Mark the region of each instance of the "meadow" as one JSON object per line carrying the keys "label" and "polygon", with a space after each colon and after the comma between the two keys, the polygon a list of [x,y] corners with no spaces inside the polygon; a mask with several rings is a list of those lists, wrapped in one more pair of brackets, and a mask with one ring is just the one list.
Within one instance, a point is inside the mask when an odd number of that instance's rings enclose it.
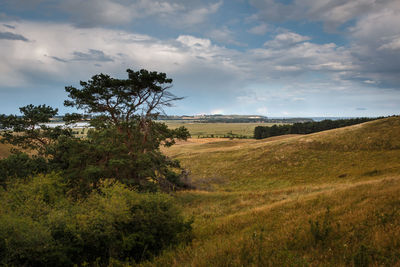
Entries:
{"label": "meadow", "polygon": [[[189,182],[195,189],[172,193],[174,203],[181,209],[186,219],[193,219],[193,242],[168,249],[151,260],[136,265],[143,266],[400,266],[400,117],[391,117],[357,125],[306,135],[287,135],[258,140],[253,139],[199,138],[195,136],[238,131],[246,132],[242,124],[184,124],[195,137],[161,150],[169,156],[179,160],[189,173]],[[114,266],[128,266],[136,264],[113,260],[110,264]],[[7,154],[7,148],[1,145],[0,156]],[[247,125],[247,135],[255,125]],[[177,128],[183,124],[171,125]]]}
{"label": "meadow", "polygon": [[400,117],[392,117],[359,125],[307,135],[289,136],[260,140],[191,139],[165,150],[167,154],[180,160],[183,166],[191,171],[191,182],[198,189],[176,193],[176,201],[182,206],[186,216],[194,218],[194,240],[191,245],[168,251],[151,262],[146,262],[144,266],[331,266],[392,266],[400,264],[400,143]]}

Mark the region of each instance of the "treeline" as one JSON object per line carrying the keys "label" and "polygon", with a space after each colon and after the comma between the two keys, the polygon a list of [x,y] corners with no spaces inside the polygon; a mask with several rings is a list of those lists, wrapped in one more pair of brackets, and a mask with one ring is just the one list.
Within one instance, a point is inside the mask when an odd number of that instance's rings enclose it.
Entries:
{"label": "treeline", "polygon": [[255,127],[254,132],[254,139],[261,139],[276,136],[290,134],[308,134],[327,130],[349,126],[361,123],[378,119],[379,118],[354,118],[352,119],[327,120],[316,122],[312,122],[296,123],[289,125],[274,125],[270,127],[266,126],[259,126]]}

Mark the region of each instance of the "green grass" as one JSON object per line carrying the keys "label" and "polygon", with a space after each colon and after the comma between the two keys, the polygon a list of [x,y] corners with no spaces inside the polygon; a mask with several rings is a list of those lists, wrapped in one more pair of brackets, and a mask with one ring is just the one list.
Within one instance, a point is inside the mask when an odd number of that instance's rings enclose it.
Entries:
{"label": "green grass", "polygon": [[169,148],[166,153],[181,160],[183,166],[191,170],[192,182],[199,190],[178,192],[175,199],[183,208],[186,215],[194,218],[194,240],[191,245],[168,251],[154,260],[142,265],[155,266],[377,266],[392,266],[400,264],[400,139],[400,117],[395,117],[349,127],[303,136],[280,137],[263,140],[190,140]]}
{"label": "green grass", "polygon": [[276,123],[199,123],[179,122],[175,122],[167,121],[166,123],[169,127],[173,129],[182,126],[186,127],[189,131],[192,137],[208,137],[212,135],[215,137],[222,137],[226,135],[230,132],[234,134],[247,137],[252,138],[254,133],[254,128],[257,126],[271,126]]}

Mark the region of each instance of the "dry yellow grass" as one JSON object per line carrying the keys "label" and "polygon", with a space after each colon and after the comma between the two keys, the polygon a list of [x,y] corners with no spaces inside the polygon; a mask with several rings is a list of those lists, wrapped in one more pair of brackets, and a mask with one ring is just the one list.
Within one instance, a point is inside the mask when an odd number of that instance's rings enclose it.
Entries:
{"label": "dry yellow grass", "polygon": [[400,144],[400,117],[395,117],[350,127],[303,136],[295,136],[271,140],[231,140],[201,143],[190,141],[171,148],[166,153],[181,160],[184,166],[191,170],[194,184],[203,190],[180,192],[176,195],[177,202],[182,205],[186,215],[194,218],[194,240],[191,245],[171,250],[143,265],[154,266],[346,266],[394,266],[400,264]]}
{"label": "dry yellow grass", "polygon": [[0,143],[0,159],[8,157],[10,154],[10,150],[11,146],[9,145],[4,144]]}
{"label": "dry yellow grass", "polygon": [[400,266],[400,117],[392,117],[355,126],[302,136],[282,136],[263,140],[191,139],[164,150],[169,156],[179,159],[184,167],[191,171],[191,180],[198,190],[177,192],[175,198],[187,217],[194,217],[194,238],[191,244],[168,250],[143,266]]}
{"label": "dry yellow grass", "polygon": [[183,166],[191,170],[193,183],[200,189],[237,191],[250,190],[257,190],[265,188],[282,188],[295,185],[353,181],[360,179],[369,179],[378,175],[399,173],[400,165],[400,120],[398,116],[355,126],[302,136],[289,136],[260,140],[223,140],[214,142],[200,143],[190,142],[172,147],[164,151],[169,155],[180,160]]}

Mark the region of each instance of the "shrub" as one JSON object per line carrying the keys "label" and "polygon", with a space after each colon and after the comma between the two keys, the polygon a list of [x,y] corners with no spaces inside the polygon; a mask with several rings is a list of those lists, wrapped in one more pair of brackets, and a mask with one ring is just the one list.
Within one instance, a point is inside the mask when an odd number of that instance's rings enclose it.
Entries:
{"label": "shrub", "polygon": [[48,167],[44,158],[38,157],[30,157],[24,153],[15,153],[4,159],[0,160],[0,186],[5,187],[7,182],[12,179],[21,178],[25,178],[34,174],[46,172]]}
{"label": "shrub", "polygon": [[150,258],[168,247],[191,240],[191,221],[185,220],[175,206],[171,198],[165,194],[160,193],[152,194],[140,194],[113,180],[102,181],[98,191],[92,191],[85,200],[75,201],[70,199],[66,193],[67,187],[57,174],[35,176],[26,183],[18,182],[10,185],[7,191],[0,192],[0,200],[2,204],[0,208],[0,265],[25,266],[70,266],[83,263],[107,265],[111,259],[123,261],[128,260],[136,262]]}

